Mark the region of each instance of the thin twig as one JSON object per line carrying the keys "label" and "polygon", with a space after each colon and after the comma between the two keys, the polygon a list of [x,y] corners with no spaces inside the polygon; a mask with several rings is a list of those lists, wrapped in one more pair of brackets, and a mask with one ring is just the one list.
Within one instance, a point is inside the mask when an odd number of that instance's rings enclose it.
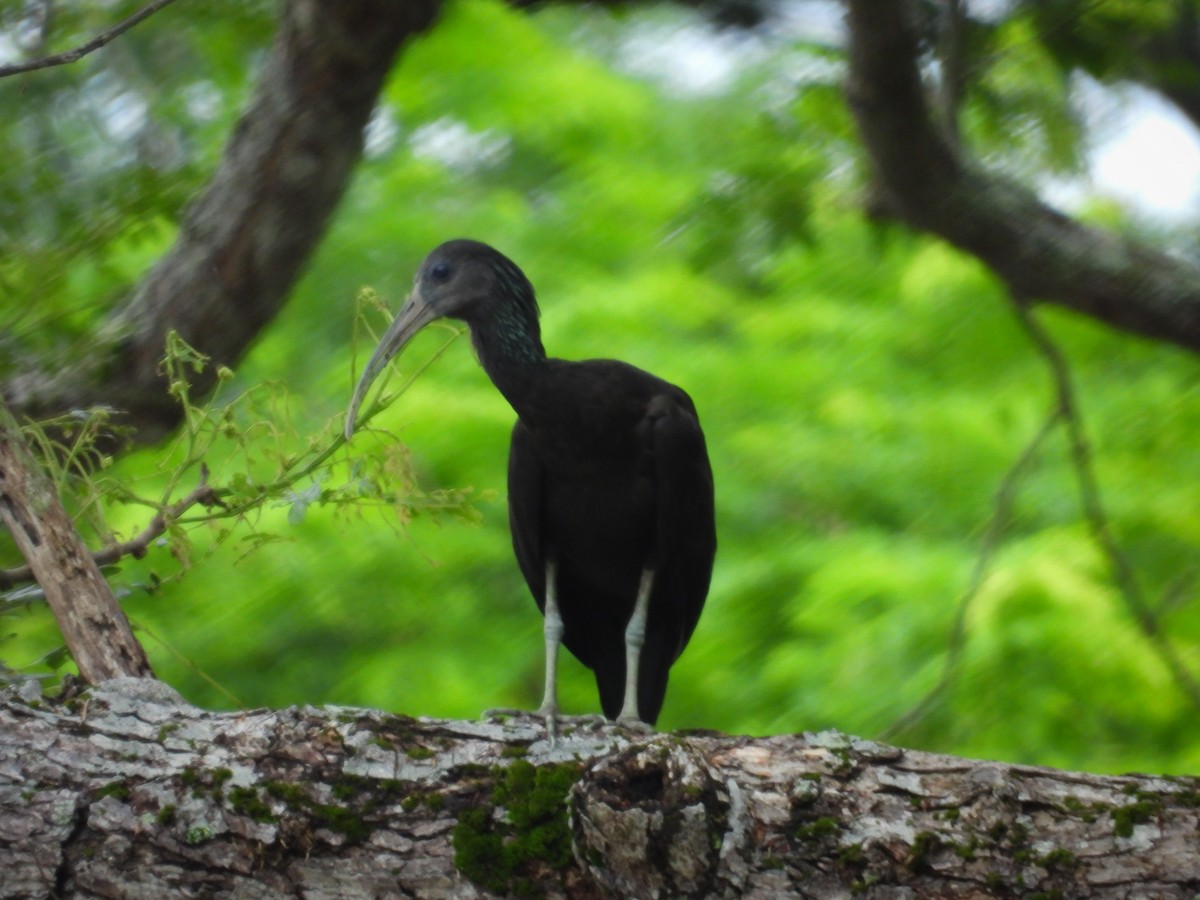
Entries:
{"label": "thin twig", "polygon": [[0,78],[46,68],[73,63],[96,50],[101,48],[151,15],[173,2],[173,0],[155,0],[117,25],[82,45],[71,50],[22,63],[0,66]]}
{"label": "thin twig", "polygon": [[1176,682],[1196,707],[1200,709],[1200,687],[1161,627],[1153,609],[1142,593],[1132,566],[1115,539],[1104,507],[1088,440],[1079,411],[1068,363],[1061,350],[1025,304],[1019,301],[1013,304],[1021,325],[1046,361],[1054,382],[1057,403],[1066,425],[1070,453],[1077,479],[1082,508],[1094,539],[1109,563],[1114,581],[1131,615]]}
{"label": "thin twig", "polygon": [[1005,475],[995,493],[993,512],[986,528],[981,546],[973,566],[970,580],[958,603],[941,676],[936,684],[916,703],[889,725],[879,736],[881,740],[890,740],[920,721],[953,683],[966,641],[966,621],[969,608],[984,583],[991,562],[1006,528],[1019,481],[1035,458],[1042,444],[1062,419],[1062,410],[1057,407],[1052,410],[1035,435]]}
{"label": "thin twig", "polygon": [[[98,566],[110,565],[127,555],[139,559],[145,555],[150,543],[163,534],[182,514],[195,505],[212,506],[224,505],[215,489],[207,484],[208,468],[202,466],[200,484],[181,500],[162,509],[156,513],[143,531],[132,539],[106,547],[91,554]],[[28,565],[15,568],[0,570],[0,585],[7,586],[33,580],[33,575]]]}

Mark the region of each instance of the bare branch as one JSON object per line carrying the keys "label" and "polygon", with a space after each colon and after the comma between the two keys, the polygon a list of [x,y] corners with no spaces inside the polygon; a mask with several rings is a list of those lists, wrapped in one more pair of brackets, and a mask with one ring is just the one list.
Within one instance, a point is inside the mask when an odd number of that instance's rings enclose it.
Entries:
{"label": "bare branch", "polygon": [[175,0],[155,0],[111,29],[99,35],[86,43],[68,51],[23,63],[0,66],[0,78],[6,77],[36,70],[73,63],[107,44],[142,21],[173,2]]}
{"label": "bare branch", "polygon": [[[202,467],[201,483],[181,500],[164,508],[155,514],[143,531],[131,539],[94,551],[90,555],[98,566],[110,565],[127,556],[139,559],[144,556],[151,542],[158,538],[184,513],[194,506],[224,506],[218,491],[207,484],[207,467]],[[33,580],[35,575],[27,565],[8,569],[0,569],[0,586],[7,586]]]}
{"label": "bare branch", "polygon": [[0,404],[0,515],[42,589],[82,677],[92,683],[123,676],[145,677],[153,674],[144,651],[132,633],[126,617],[63,508],[53,486],[33,458],[7,408]]}
{"label": "bare branch", "polygon": [[1200,686],[1161,627],[1153,609],[1144,596],[1132,567],[1113,534],[1092,462],[1091,448],[1082,421],[1068,363],[1062,351],[1026,305],[1017,302],[1014,306],[1024,329],[1046,362],[1053,380],[1058,408],[1066,425],[1072,461],[1076,474],[1082,508],[1094,539],[1108,562],[1116,585],[1131,615],[1178,685],[1196,707],[1200,710]]}
{"label": "bare branch", "polygon": [[993,512],[986,529],[979,553],[975,560],[968,586],[958,602],[942,673],[937,683],[915,704],[893,721],[880,736],[884,741],[892,739],[917,723],[949,688],[957,674],[959,662],[966,643],[966,621],[969,608],[984,583],[993,557],[1008,524],[1017,487],[1046,439],[1063,418],[1062,409],[1056,406],[1005,475],[995,493]]}

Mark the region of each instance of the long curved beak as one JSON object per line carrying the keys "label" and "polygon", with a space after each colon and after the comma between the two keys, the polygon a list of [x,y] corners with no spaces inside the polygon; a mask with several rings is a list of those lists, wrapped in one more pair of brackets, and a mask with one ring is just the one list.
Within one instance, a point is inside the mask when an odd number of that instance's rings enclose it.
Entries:
{"label": "long curved beak", "polygon": [[345,436],[348,440],[353,434],[358,411],[369,387],[390,361],[421,328],[439,317],[438,312],[420,297],[419,291],[413,290],[383,336],[360,376],[349,405],[345,423]]}

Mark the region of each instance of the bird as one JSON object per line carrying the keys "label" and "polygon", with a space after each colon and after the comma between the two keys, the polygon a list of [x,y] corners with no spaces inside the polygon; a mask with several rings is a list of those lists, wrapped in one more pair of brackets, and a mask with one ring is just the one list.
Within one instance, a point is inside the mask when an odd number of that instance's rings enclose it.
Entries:
{"label": "bird", "polygon": [[572,361],[548,357],[541,339],[538,302],[530,280],[515,263],[489,244],[460,238],[438,245],[419,265],[411,291],[361,373],[347,411],[344,433],[348,441],[356,426],[356,416],[372,382],[420,329],[438,318],[465,322],[479,364],[516,413],[507,470],[509,523],[517,564],[544,619],[545,671],[543,699],[536,713],[545,718],[552,741],[558,720],[557,679],[558,648],[561,644],[594,673],[604,717],[626,725],[653,728],[663,706],[669,672],[695,630],[709,589],[716,548],[714,485],[705,439],[693,401],[682,388],[624,362],[608,359]]}

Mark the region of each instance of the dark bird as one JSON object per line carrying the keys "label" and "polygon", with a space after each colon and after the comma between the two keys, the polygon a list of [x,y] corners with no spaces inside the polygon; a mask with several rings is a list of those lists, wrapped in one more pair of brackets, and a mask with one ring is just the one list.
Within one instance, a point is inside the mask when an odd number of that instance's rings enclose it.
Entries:
{"label": "dark bird", "polygon": [[603,712],[609,719],[655,723],[663,703],[670,667],[680,655],[695,628],[707,594],[716,546],[713,483],[704,437],[691,398],[679,387],[623,362],[604,359],[573,361],[548,358],[542,344],[534,289],[520,268],[492,247],[471,240],[454,240],[437,247],[420,265],[412,291],[365,367],[348,408],[345,435],[350,436],[367,389],[393,356],[427,323],[446,316],[467,323],[479,363],[516,412],[508,468],[509,514],[515,557],[543,616],[546,659],[544,698],[540,708],[553,735],[557,714],[556,671],[559,642],[595,673]]}

